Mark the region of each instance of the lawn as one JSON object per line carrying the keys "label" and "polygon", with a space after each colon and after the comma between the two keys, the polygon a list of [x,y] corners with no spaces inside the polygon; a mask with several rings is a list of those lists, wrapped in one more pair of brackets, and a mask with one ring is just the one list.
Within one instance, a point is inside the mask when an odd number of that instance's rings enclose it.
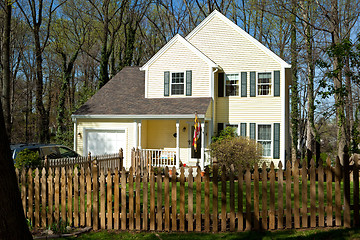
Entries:
{"label": "lawn", "polygon": [[343,240],[352,239],[360,239],[360,229],[345,229],[342,228],[338,229],[327,229],[305,230],[293,230],[256,232],[254,231],[235,233],[219,233],[215,234],[211,233],[156,233],[144,232],[140,233],[124,232],[106,231],[92,232],[75,237],[65,238],[58,238],[61,239],[72,239],[87,240],[100,239],[111,240],[130,239],[137,240],[135,239],[156,240],[183,240],[206,239],[204,240],[221,239],[229,240],[238,239],[255,240],[261,239],[265,240],[269,239],[308,239],[325,240],[345,239]]}

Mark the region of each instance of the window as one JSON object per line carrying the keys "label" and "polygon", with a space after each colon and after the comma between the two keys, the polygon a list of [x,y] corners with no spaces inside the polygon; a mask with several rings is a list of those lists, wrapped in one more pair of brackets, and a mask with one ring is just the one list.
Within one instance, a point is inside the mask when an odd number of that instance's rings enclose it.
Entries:
{"label": "window", "polygon": [[239,74],[226,74],[225,79],[225,86],[226,96],[239,96]]}
{"label": "window", "polygon": [[175,72],[171,74],[171,95],[184,95],[184,72]]}
{"label": "window", "polygon": [[258,73],[258,95],[271,95],[271,72],[267,73]]}
{"label": "window", "polygon": [[271,157],[271,125],[258,125],[258,137],[257,139],[258,143],[262,144],[263,150],[263,156],[266,157]]}

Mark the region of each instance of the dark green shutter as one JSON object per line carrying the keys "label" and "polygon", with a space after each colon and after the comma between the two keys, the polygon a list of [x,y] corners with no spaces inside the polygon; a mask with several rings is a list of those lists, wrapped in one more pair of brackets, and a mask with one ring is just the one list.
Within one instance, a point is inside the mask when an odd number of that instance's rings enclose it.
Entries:
{"label": "dark green shutter", "polygon": [[217,125],[218,129],[217,131],[219,135],[220,133],[224,128],[224,124],[222,123],[218,123]]}
{"label": "dark green shutter", "polygon": [[241,97],[247,97],[247,72],[241,72]]}
{"label": "dark green shutter", "polygon": [[273,154],[273,158],[275,159],[279,159],[280,157],[280,123],[274,123],[274,141]]}
{"label": "dark green shutter", "polygon": [[250,97],[255,97],[256,95],[256,73],[254,72],[250,72]]}
{"label": "dark green shutter", "polygon": [[280,96],[280,71],[274,71],[274,96]]}
{"label": "dark green shutter", "polygon": [[250,123],[250,139],[256,139],[255,133],[256,131],[256,124],[254,123]]}
{"label": "dark green shutter", "polygon": [[246,123],[241,123],[240,126],[240,136],[245,137],[246,137]]}
{"label": "dark green shutter", "polygon": [[170,73],[171,72],[167,71],[165,72],[164,73],[164,96],[169,96],[170,80]]}
{"label": "dark green shutter", "polygon": [[192,94],[192,72],[191,70],[187,70],[186,73],[186,96],[191,96]]}
{"label": "dark green shutter", "polygon": [[218,73],[218,97],[224,97],[224,73]]}

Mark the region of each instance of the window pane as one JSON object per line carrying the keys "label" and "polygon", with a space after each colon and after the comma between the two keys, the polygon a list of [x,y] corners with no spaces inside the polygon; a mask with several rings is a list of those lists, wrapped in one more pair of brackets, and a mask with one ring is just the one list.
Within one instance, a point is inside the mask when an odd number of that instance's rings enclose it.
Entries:
{"label": "window pane", "polygon": [[258,95],[270,95],[271,93],[271,73],[258,73],[258,84],[257,82],[258,88]]}
{"label": "window pane", "polygon": [[258,140],[267,140],[271,141],[271,125],[258,125]]}
{"label": "window pane", "polygon": [[238,96],[239,94],[239,74],[226,74],[226,96]]}
{"label": "window pane", "polygon": [[183,95],[184,93],[184,85],[182,84],[172,84],[171,89],[171,94],[174,95]]}
{"label": "window pane", "polygon": [[172,83],[184,83],[184,73],[182,72],[178,72],[180,73],[172,73]]}
{"label": "window pane", "polygon": [[263,156],[268,157],[272,156],[271,155],[271,142],[269,141],[259,141],[260,144],[262,144],[263,150]]}

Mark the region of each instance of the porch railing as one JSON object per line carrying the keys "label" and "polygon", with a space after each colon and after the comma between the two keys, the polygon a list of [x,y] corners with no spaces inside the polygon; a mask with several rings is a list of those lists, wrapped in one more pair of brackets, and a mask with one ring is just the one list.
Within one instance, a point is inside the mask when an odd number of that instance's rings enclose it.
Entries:
{"label": "porch railing", "polygon": [[154,167],[167,167],[165,166],[171,167],[176,166],[176,151],[170,150],[149,149],[142,149],[141,151],[140,149],[142,159],[145,159],[146,165],[148,166],[150,165]]}

